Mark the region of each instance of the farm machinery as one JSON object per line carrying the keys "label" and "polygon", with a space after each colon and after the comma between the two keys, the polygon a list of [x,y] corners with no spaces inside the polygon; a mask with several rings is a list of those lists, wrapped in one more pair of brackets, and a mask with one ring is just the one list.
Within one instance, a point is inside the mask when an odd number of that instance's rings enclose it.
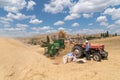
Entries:
{"label": "farm machinery", "polygon": [[50,43],[50,40],[48,36],[47,37],[47,41],[45,42],[42,41],[43,44],[40,46],[45,47],[45,50],[44,55],[52,57],[59,55],[59,51],[60,49],[64,49],[65,47],[64,41],[65,35],[66,34],[62,31],[61,30],[58,34],[58,38],[57,39],[53,39],[53,43]]}
{"label": "farm machinery", "polygon": [[[108,55],[108,51],[107,53],[104,49],[104,45],[100,44],[90,44],[90,48],[89,53],[91,57],[92,57],[94,61],[101,61],[101,59],[107,59]],[[74,44],[73,49],[72,47],[72,52],[74,52],[75,53],[77,58],[81,58],[86,56],[85,53],[86,44],[84,43],[82,44]]]}

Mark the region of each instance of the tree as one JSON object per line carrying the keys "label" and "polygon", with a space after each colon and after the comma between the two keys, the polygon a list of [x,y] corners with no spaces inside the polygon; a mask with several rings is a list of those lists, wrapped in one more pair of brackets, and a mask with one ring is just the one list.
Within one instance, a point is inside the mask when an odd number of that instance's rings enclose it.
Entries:
{"label": "tree", "polygon": [[117,33],[115,33],[115,36],[117,36]]}
{"label": "tree", "polygon": [[101,37],[105,38],[103,37],[109,37],[109,31],[105,31],[107,32],[101,33]]}
{"label": "tree", "polygon": [[107,30],[106,35],[106,37],[109,37],[109,32]]}
{"label": "tree", "polygon": [[101,37],[103,37],[103,34],[105,33],[101,33]]}

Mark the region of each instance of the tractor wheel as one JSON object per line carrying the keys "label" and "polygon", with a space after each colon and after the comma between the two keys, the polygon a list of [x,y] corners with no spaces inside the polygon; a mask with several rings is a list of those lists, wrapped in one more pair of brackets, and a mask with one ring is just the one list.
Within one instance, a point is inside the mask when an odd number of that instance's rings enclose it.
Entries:
{"label": "tractor wheel", "polygon": [[108,52],[104,51],[102,51],[101,54],[103,59],[107,59],[108,57]]}
{"label": "tractor wheel", "polygon": [[77,58],[79,58],[83,57],[83,49],[79,46],[75,46],[71,49],[73,50],[71,51],[75,53]]}
{"label": "tractor wheel", "polygon": [[101,61],[101,55],[98,53],[94,53],[93,58],[94,61]]}

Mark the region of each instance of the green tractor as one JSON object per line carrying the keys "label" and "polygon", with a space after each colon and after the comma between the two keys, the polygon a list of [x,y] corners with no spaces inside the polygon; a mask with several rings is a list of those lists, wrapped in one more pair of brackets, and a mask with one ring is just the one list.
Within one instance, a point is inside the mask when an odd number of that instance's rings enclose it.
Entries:
{"label": "green tractor", "polygon": [[44,55],[52,57],[59,55],[59,51],[60,49],[64,49],[64,47],[65,49],[64,38],[63,34],[64,35],[63,33],[59,33],[59,35],[62,35],[62,37],[58,36],[58,39],[54,39],[52,44],[51,42],[50,44],[50,40],[48,36],[47,37],[47,42],[41,42],[44,43],[40,46],[45,47],[45,51]]}

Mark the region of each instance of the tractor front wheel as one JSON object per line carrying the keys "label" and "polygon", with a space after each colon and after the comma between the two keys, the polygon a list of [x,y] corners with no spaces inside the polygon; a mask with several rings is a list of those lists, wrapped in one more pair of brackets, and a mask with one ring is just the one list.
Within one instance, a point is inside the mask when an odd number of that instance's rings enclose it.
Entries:
{"label": "tractor front wheel", "polygon": [[101,55],[98,53],[94,53],[93,58],[94,61],[101,61]]}
{"label": "tractor front wheel", "polygon": [[102,59],[107,59],[108,57],[108,52],[105,51],[101,51]]}

